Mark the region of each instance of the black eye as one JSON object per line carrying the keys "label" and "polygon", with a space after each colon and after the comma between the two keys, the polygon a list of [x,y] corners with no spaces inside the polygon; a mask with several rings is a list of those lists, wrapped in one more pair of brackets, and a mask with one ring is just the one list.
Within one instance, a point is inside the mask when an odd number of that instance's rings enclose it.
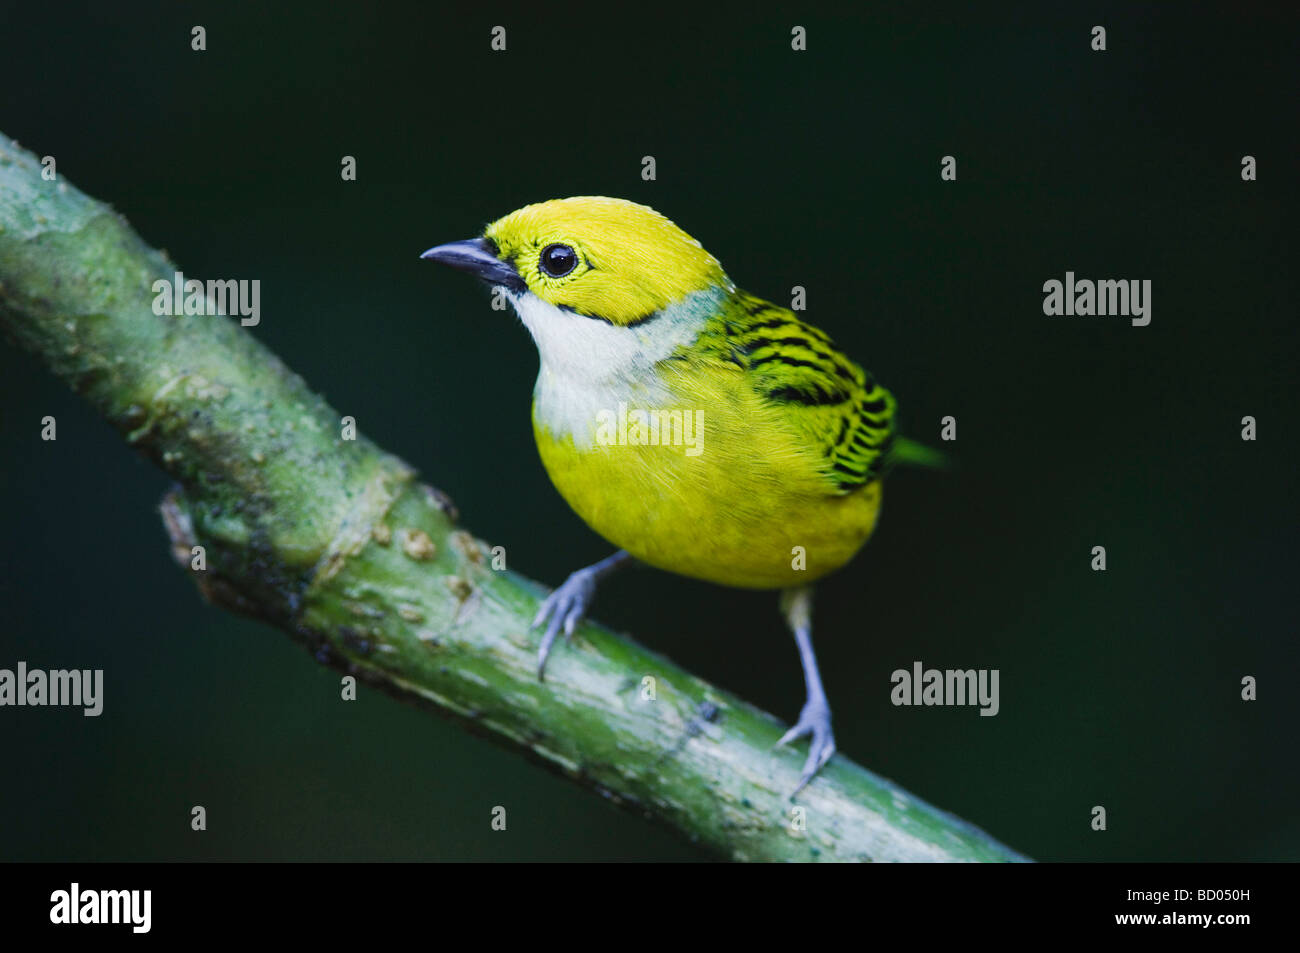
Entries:
{"label": "black eye", "polygon": [[554,278],[562,277],[573,271],[577,264],[577,255],[573,248],[564,244],[555,243],[547,246],[542,250],[539,263],[543,273]]}

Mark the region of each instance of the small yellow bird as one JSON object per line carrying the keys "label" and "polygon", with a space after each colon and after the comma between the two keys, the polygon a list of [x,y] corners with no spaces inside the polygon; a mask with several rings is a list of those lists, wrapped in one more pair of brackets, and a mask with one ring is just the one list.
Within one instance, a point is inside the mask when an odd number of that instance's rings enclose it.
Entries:
{"label": "small yellow bird", "polygon": [[534,390],[533,427],[542,462],[556,488],[584,522],[620,550],[599,563],[576,571],[542,603],[533,626],[548,623],[539,651],[539,678],[561,627],[570,636],[592,602],[598,580],[633,559],[661,569],[733,587],[782,591],[781,606],[798,646],[808,694],[797,722],[777,744],[811,735],[810,748],[796,794],[835,753],[831,716],[811,642],[811,583],[848,562],[872,534],[881,504],[881,475],[896,458],[935,464],[936,453],[894,437],[895,400],[822,332],[785,309],[737,289],[716,259],[666,217],[643,205],[607,197],[574,197],[525,206],[489,225],[481,238],[432,247],[421,256],[473,274],[504,291],[537,345],[541,366]]}

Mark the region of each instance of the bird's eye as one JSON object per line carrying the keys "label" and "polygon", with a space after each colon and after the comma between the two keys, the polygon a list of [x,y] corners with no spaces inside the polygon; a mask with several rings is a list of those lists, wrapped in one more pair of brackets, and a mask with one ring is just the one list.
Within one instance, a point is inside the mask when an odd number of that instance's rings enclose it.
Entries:
{"label": "bird's eye", "polygon": [[562,277],[573,271],[577,264],[577,255],[573,248],[564,244],[554,243],[547,246],[542,250],[539,263],[543,273],[554,278]]}

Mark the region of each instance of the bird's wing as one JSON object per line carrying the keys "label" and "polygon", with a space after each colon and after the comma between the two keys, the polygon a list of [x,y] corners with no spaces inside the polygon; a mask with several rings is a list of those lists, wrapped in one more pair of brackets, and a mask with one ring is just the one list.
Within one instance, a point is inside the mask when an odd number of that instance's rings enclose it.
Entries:
{"label": "bird's wing", "polygon": [[894,437],[895,399],[853,360],[838,350],[824,332],[800,320],[793,312],[738,291],[699,342],[708,357],[744,371],[759,400],[780,406],[782,419],[788,421],[799,439],[823,458],[822,470],[832,493],[849,493],[879,477],[888,462]]}

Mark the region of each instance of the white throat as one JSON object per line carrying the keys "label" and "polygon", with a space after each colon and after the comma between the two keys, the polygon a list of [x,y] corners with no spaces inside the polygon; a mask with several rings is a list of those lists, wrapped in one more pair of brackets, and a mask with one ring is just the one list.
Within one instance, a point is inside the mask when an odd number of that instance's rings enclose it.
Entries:
{"label": "white throat", "polygon": [[539,351],[540,367],[534,393],[534,416],[557,437],[571,436],[579,447],[593,445],[598,412],[617,408],[620,401],[640,401],[642,406],[657,406],[669,399],[653,367],[680,347],[691,345],[717,305],[720,292],[712,290],[694,293],[645,323],[625,328],[558,308],[530,292],[509,295],[519,316],[531,334]]}

